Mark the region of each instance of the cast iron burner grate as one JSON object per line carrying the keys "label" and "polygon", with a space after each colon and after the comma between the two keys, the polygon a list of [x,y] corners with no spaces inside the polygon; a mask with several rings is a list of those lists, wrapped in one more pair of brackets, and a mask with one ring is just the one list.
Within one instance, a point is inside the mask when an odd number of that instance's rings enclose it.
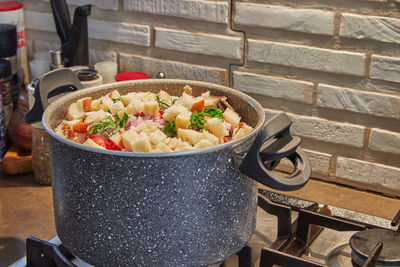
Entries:
{"label": "cast iron burner grate", "polygon": [[[353,266],[371,267],[376,266],[377,262],[381,266],[400,266],[400,227],[396,228],[400,222],[400,209],[390,224],[390,229],[380,229],[380,226],[372,225],[367,222],[361,223],[335,217],[327,206],[321,206],[316,203],[278,194],[265,190],[259,189],[258,206],[270,214],[275,215],[278,219],[277,239],[270,247],[262,249],[260,259],[260,267],[284,266],[309,267],[326,266],[312,261],[300,258],[300,255],[309,247],[316,237],[320,234],[324,227],[340,231],[359,231],[351,238],[350,243],[352,250],[352,262]],[[291,219],[292,210],[296,210],[299,213],[297,218],[292,224]],[[353,260],[353,253],[355,257]]]}

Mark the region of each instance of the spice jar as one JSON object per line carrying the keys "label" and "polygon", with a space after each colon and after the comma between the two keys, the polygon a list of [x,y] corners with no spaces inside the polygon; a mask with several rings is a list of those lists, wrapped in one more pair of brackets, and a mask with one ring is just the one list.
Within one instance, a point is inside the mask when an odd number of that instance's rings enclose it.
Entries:
{"label": "spice jar", "polygon": [[[49,148],[49,137],[41,122],[31,124],[32,134],[32,167],[35,180],[38,184],[45,185],[51,185],[51,174]],[[28,91],[29,107],[32,108],[34,101],[34,95],[33,97],[34,87],[32,83],[28,87]]]}

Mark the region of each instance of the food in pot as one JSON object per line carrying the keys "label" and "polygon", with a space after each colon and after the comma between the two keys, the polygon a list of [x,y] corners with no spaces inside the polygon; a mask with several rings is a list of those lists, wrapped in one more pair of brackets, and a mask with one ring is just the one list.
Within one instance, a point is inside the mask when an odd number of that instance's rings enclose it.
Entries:
{"label": "food in pot", "polygon": [[95,148],[136,152],[166,152],[181,151],[205,148],[228,142],[243,137],[254,128],[241,121],[241,117],[229,104],[226,97],[214,96],[207,92],[197,97],[192,96],[192,89],[185,85],[183,94],[179,97],[170,95],[162,90],[157,94],[149,92],[133,92],[122,95],[116,90],[97,99],[88,97],[77,100],[69,106],[66,117],[56,128],[56,133],[65,138]]}

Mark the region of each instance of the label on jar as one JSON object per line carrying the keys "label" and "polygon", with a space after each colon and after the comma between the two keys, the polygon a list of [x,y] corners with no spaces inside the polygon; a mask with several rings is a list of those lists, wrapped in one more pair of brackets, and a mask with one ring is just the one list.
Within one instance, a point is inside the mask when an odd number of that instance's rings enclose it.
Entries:
{"label": "label on jar", "polygon": [[4,81],[0,81],[0,86],[2,102],[2,111],[4,115],[5,128],[7,129],[10,123],[11,118],[13,111],[13,103],[11,93],[10,83],[8,80],[7,82],[3,80]]}
{"label": "label on jar", "polygon": [[[1,163],[2,159],[6,152],[6,137],[5,122],[3,110],[2,101],[2,94],[0,94],[0,161]],[[0,88],[2,93],[3,91],[1,84],[3,83],[0,83]]]}

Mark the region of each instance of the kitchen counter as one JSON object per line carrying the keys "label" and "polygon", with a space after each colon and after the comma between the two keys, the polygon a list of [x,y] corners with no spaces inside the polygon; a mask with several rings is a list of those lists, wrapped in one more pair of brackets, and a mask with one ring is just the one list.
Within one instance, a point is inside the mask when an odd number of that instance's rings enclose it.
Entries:
{"label": "kitchen counter", "polygon": [[[32,236],[44,240],[50,239],[56,235],[54,223],[51,186],[42,186],[37,184],[34,179],[32,173],[21,175],[6,175],[2,173],[0,175],[0,266],[6,266],[14,262],[21,257],[25,255],[25,241],[28,236]],[[361,212],[381,217],[388,219],[392,219],[400,207],[400,200],[369,192],[355,190],[355,189],[317,180],[310,180],[306,186],[299,190],[285,193],[297,197]],[[267,187],[260,185],[261,189]]]}

